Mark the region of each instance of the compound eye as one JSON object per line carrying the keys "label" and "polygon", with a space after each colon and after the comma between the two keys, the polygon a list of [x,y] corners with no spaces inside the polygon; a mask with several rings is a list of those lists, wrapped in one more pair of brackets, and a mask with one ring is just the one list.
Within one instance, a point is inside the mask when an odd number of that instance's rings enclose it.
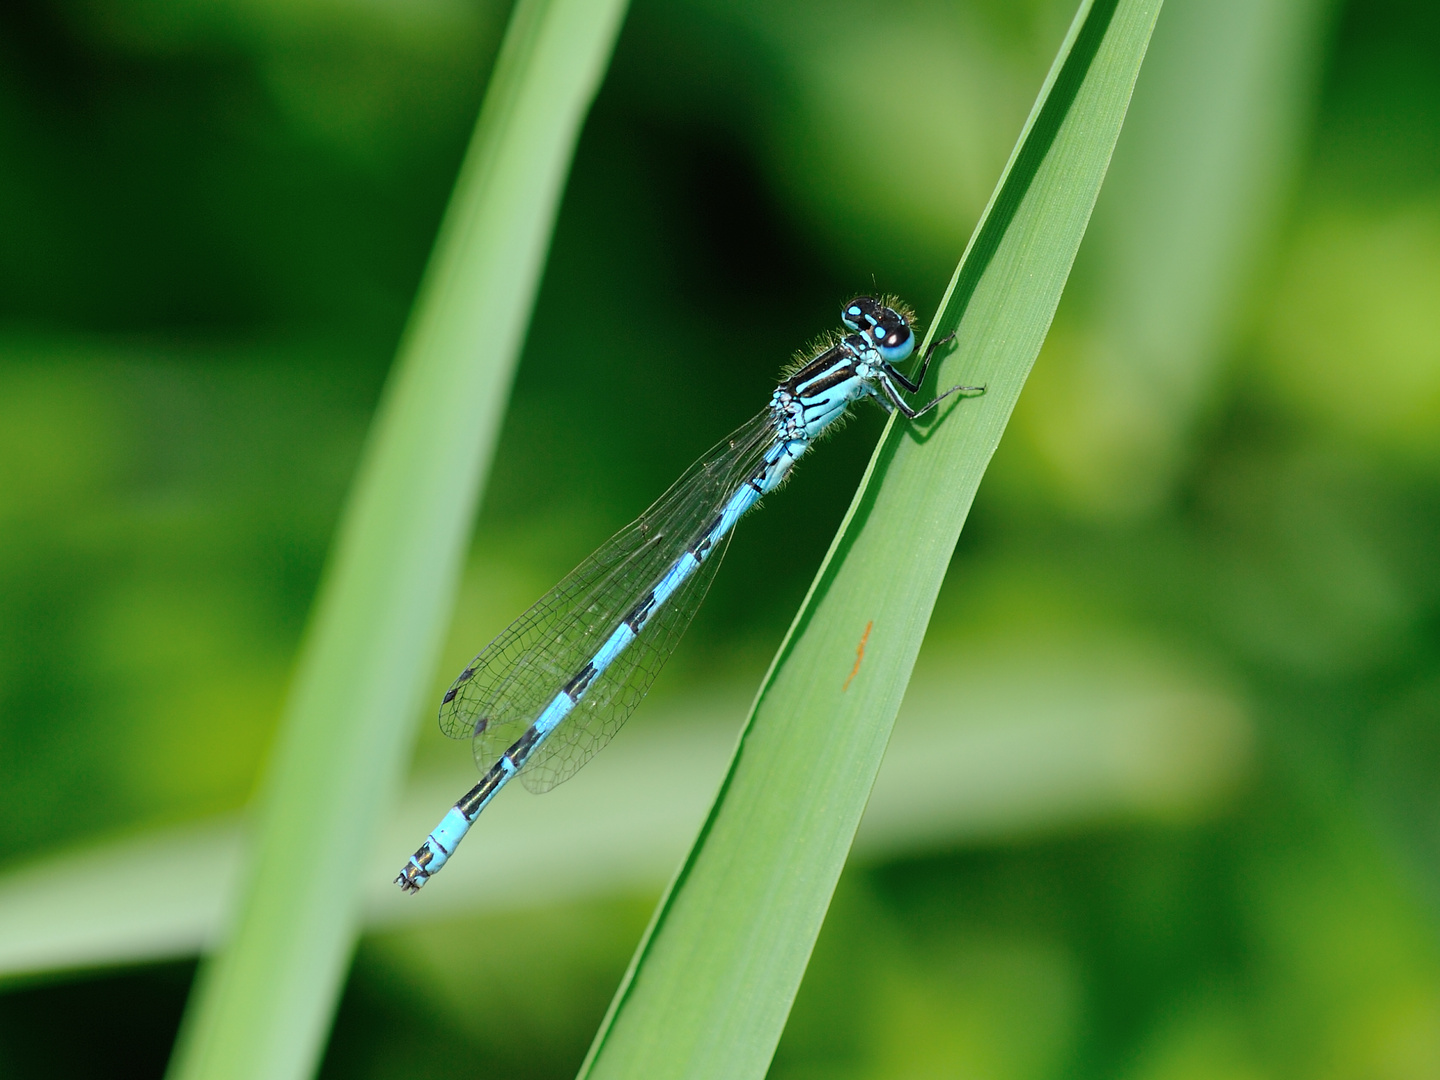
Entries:
{"label": "compound eye", "polygon": [[904,360],[912,353],[914,346],[914,337],[907,325],[892,327],[881,339],[877,332],[877,349],[886,361],[894,363]]}

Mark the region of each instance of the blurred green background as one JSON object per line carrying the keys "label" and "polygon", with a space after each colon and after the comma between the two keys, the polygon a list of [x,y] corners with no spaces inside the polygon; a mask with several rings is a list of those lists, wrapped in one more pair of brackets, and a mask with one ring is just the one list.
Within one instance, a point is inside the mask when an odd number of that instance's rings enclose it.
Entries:
{"label": "blurred green background", "polygon": [[[911,777],[901,738],[985,719],[1028,738],[984,742],[986,775],[956,774],[953,796],[918,794],[897,818],[877,787],[873,827],[843,880],[771,1073],[778,1077],[1110,1077],[1139,1080],[1440,1076],[1440,324],[1440,9],[1426,0],[1167,0],[1101,202],[1052,332],[963,536],[896,733],[895,776]],[[508,9],[479,0],[15,0],[0,18],[0,868],[238,811],[252,794],[340,503],[478,106]],[[639,2],[579,146],[436,690],[498,629],[761,403],[789,352],[834,323],[839,302],[876,287],[933,310],[1074,12],[1063,0]],[[526,898],[380,928],[362,940],[321,1075],[373,1077],[424,1076],[573,1076],[661,888],[651,884],[536,885]],[[698,622],[614,754],[679,729],[733,732],[846,507],[882,421],[866,411],[740,531]],[[0,984],[0,1075],[151,1077],[161,1074],[195,965],[176,960],[17,975]],[[1163,753],[1133,752],[1122,796],[1084,761],[1123,711]],[[416,716],[416,775],[465,779],[467,753]]]}

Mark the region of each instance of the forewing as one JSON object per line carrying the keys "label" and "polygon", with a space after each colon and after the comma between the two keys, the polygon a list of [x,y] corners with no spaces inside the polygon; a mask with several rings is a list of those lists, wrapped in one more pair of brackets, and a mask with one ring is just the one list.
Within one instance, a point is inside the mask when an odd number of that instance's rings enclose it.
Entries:
{"label": "forewing", "polygon": [[490,762],[517,738],[566,681],[573,656],[583,656],[598,623],[607,617],[603,601],[628,568],[647,561],[647,554],[664,541],[645,529],[641,518],[616,534],[524,613],[468,664],[443,697],[439,719],[442,732],[451,737],[501,743]]}
{"label": "forewing", "polygon": [[527,790],[541,795],[573,776],[611,740],[642,701],[659,672],[674,651],[706,595],[729,542],[728,534],[683,586],[648,621],[644,633],[631,644],[592,685],[571,714],[531,757],[519,775]]}
{"label": "forewing", "polygon": [[716,508],[757,466],[773,440],[773,426],[767,409],[704,455],[644,514],[605,543],[478,654],[447,691],[440,710],[440,727],[451,738],[473,738],[476,760],[482,770],[488,769],[586,662],[644,592],[653,586],[713,517]]}

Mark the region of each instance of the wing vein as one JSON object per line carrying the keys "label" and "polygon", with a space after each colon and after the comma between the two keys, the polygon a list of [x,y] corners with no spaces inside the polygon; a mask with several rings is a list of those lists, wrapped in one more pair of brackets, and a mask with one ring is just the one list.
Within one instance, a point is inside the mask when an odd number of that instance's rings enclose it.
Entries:
{"label": "wing vein", "polygon": [[[452,738],[471,738],[480,770],[488,770],[589,660],[636,604],[710,527],[721,507],[759,467],[778,436],[768,407],[705,454],[636,520],[618,532],[519,617],[467,665],[445,696],[439,715],[441,730]],[[648,621],[642,633],[591,683],[582,700],[524,766],[521,779],[531,791],[547,791],[570,777],[611,739],[637,707],[702,603],[728,544],[729,533],[690,577]]]}

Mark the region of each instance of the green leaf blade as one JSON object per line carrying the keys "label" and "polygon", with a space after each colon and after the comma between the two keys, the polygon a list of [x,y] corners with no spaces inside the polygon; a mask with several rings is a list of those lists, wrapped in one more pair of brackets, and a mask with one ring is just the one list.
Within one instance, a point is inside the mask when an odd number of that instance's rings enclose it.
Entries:
{"label": "green leaf blade", "polygon": [[[578,132],[611,53],[625,0],[521,0],[512,15],[482,111],[355,479],[317,598],[260,798],[253,846],[224,945],[201,972],[168,1073],[184,1080],[299,1080],[315,1071],[347,967],[361,916],[361,881],[381,818],[393,802],[409,759],[407,743],[447,625],[483,476],[489,464]],[[397,871],[409,851],[395,852]]]}
{"label": "green leaf blade", "polygon": [[815,582],[767,677],[712,811],[655,917],[581,1071],[585,1077],[761,1077],[770,1063],[873,783],[939,590],[976,491],[1049,327],[1105,173],[1160,6],[1159,0],[1097,0],[1082,6],[988,209],[950,285],[931,334],[958,333],[933,385],[983,384],[985,397],[946,403],[936,421],[920,428],[892,420]]}

